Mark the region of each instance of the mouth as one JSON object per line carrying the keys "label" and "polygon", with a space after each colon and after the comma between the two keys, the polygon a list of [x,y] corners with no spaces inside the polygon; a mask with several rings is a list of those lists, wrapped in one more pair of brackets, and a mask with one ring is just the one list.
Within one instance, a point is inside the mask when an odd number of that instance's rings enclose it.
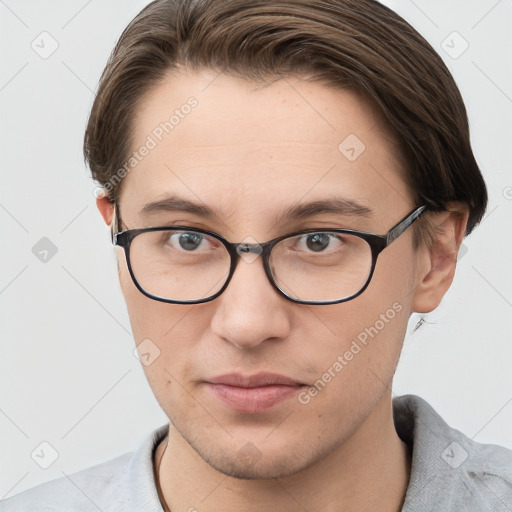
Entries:
{"label": "mouth", "polygon": [[275,407],[294,396],[306,385],[283,375],[268,373],[261,373],[253,375],[231,374],[223,375],[209,379],[205,382],[206,386],[216,399],[233,410],[240,412],[252,414],[263,412]]}

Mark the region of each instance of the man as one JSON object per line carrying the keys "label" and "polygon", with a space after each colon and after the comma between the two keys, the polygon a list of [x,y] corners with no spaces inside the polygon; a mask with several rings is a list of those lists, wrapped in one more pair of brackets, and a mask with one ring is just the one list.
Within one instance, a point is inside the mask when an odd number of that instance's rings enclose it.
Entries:
{"label": "man", "polygon": [[85,137],[85,154],[94,176],[106,192],[96,202],[117,247],[119,276],[137,346],[142,354],[157,346],[160,356],[144,367],[149,383],[171,423],[153,433],[139,450],[74,475],[42,485],[2,503],[0,510],[207,511],[335,511],[512,510],[512,454],[504,448],[476,443],[448,426],[426,402],[412,395],[391,400],[392,381],[411,312],[427,313],[436,308],[452,282],[460,243],[482,218],[487,200],[485,186],[471,149],[465,108],[455,83],[439,57],[417,32],[390,10],[371,0],[158,0],[145,8],[123,33],[102,76]]}

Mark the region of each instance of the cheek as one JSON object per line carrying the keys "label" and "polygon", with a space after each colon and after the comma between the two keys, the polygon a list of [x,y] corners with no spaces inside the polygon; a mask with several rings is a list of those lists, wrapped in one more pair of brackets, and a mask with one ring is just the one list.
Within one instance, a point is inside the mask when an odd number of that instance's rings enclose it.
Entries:
{"label": "cheek", "polygon": [[135,286],[131,280],[130,276],[127,272],[120,275],[121,286],[127,307],[134,339],[137,346],[145,340],[150,340],[158,346],[163,355],[171,353],[177,356],[187,347],[193,346],[200,329],[200,323],[192,312],[193,306],[169,304],[153,300],[142,294]]}
{"label": "cheek", "polygon": [[326,383],[336,380],[343,389],[343,394],[359,393],[366,388],[369,381],[374,381],[379,377],[388,384],[397,364],[408,322],[408,310],[401,300],[395,300],[395,296],[391,294],[374,301],[371,293],[364,294],[350,302],[336,306],[337,311],[334,310],[320,314],[323,324],[329,326],[330,334],[322,339],[316,338],[311,347],[310,361],[315,361],[314,378],[319,378]]}
{"label": "cheek", "polygon": [[352,336],[365,347],[368,367],[376,372],[383,372],[382,377],[390,380],[396,367],[406,332],[411,308],[412,294],[414,286],[414,263],[409,245],[397,243],[382,253],[379,257],[371,283],[365,292],[350,306],[356,308],[354,315],[360,314],[360,322],[358,322],[358,332],[352,332]]}
{"label": "cheek", "polygon": [[129,272],[123,251],[118,251],[118,274],[120,286],[125,300],[130,320],[133,335],[136,345],[139,345],[143,340],[148,339],[160,344],[157,340],[161,340],[165,335],[179,319],[180,311],[180,306],[168,304],[151,299],[142,294],[135,285]]}
{"label": "cheek", "polygon": [[[310,347],[315,384],[303,396],[303,402],[312,404],[311,410],[324,411],[338,420],[347,411],[364,414],[359,408],[376,402],[391,385],[405,335],[409,317],[413,276],[412,262],[405,252],[389,251],[389,255],[382,253],[378,261],[374,276],[368,288],[357,298],[342,304],[315,309],[317,319],[312,318],[309,327],[311,339],[315,339],[314,330],[328,332],[322,339],[317,339]],[[330,330],[324,330],[321,324]]]}
{"label": "cheek", "polygon": [[363,298],[364,293],[361,297],[345,304],[346,310],[339,309],[337,316],[333,313],[323,317],[324,321],[334,327],[336,334],[328,340],[323,340],[310,350],[310,360],[315,368],[315,377],[309,382],[313,384],[299,395],[300,408],[304,418],[311,422],[311,418],[316,418],[314,423],[318,429],[318,435],[327,438],[339,438],[341,431],[348,437],[369,416],[385,394],[390,392],[393,377],[399,357],[404,333],[407,325],[408,314],[399,302],[373,302],[370,295]]}
{"label": "cheek", "polygon": [[169,304],[153,300],[142,294],[136,287],[124,262],[120,260],[119,271],[119,281],[128,311],[134,342],[137,347],[144,371],[154,391],[161,390],[171,385],[177,379],[180,383],[184,381],[183,375],[193,376],[199,346],[210,321],[207,313],[199,314],[203,309],[199,310],[197,305],[187,305]]}
{"label": "cheek", "polygon": [[415,284],[417,254],[413,248],[412,235],[412,229],[395,241],[379,255],[372,281],[372,286],[375,290],[375,294],[380,294],[381,297],[388,297],[395,301],[399,301],[405,306],[409,306],[411,302]]}
{"label": "cheek", "polygon": [[181,403],[184,399],[183,386],[188,375],[186,368],[190,366],[189,361],[192,355],[195,340],[200,338],[198,322],[191,322],[193,315],[188,314],[191,306],[184,306],[167,304],[152,300],[143,295],[132,283],[129,273],[122,272],[120,276],[121,285],[127,306],[134,340],[144,372],[155,397],[164,411],[168,411],[173,409],[181,410]]}

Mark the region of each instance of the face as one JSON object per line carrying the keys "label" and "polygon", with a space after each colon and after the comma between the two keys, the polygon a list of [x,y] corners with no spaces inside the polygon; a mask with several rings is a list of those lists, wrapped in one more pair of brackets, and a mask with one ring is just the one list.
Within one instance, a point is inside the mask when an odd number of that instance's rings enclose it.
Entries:
{"label": "face", "polygon": [[[147,339],[160,355],[144,368],[152,389],[175,430],[207,463],[225,474],[245,478],[266,478],[290,475],[311,466],[340,447],[366,424],[383,403],[389,403],[390,387],[406,329],[417,272],[412,229],[408,230],[380,255],[372,281],[361,296],[341,304],[314,306],[293,303],[278,293],[268,281],[260,257],[252,261],[241,259],[227,289],[213,301],[194,305],[167,304],[149,299],[136,289],[128,273],[124,253],[118,248],[120,279],[137,345]],[[231,242],[256,241],[260,243],[302,229],[348,228],[383,234],[415,207],[404,180],[397,146],[372,107],[354,93],[295,78],[276,81],[266,87],[208,71],[173,75],[143,98],[134,123],[133,150],[144,146],[150,136],[157,143],[124,179],[118,205],[123,223],[119,229],[179,225],[204,229],[218,233]],[[299,385],[246,391],[212,383],[225,375],[254,376],[263,372],[281,375]],[[304,217],[284,218],[283,212],[297,205],[333,199],[352,201],[371,211],[320,211]],[[172,196],[210,208],[215,214],[156,208],[143,214],[144,206]],[[179,110],[169,133],[157,129],[175,110]],[[182,108],[192,96],[194,107]]]}

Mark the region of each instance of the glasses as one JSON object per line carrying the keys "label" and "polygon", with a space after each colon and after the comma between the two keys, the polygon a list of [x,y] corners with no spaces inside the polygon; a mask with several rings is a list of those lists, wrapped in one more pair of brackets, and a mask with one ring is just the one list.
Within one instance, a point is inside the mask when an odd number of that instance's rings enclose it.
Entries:
{"label": "glasses", "polygon": [[196,304],[208,302],[219,296],[227,287],[241,258],[248,262],[254,261],[261,255],[265,272],[272,286],[285,298],[300,304],[325,305],[346,302],[360,295],[368,286],[371,280],[379,254],[395,240],[424,213],[426,206],[420,206],[412,211],[385,234],[381,235],[347,229],[310,229],[285,235],[261,244],[255,243],[231,243],[217,233],[185,226],[152,227],[112,233],[113,244],[123,248],[131,278],[142,294],[157,301],[176,304]]}

